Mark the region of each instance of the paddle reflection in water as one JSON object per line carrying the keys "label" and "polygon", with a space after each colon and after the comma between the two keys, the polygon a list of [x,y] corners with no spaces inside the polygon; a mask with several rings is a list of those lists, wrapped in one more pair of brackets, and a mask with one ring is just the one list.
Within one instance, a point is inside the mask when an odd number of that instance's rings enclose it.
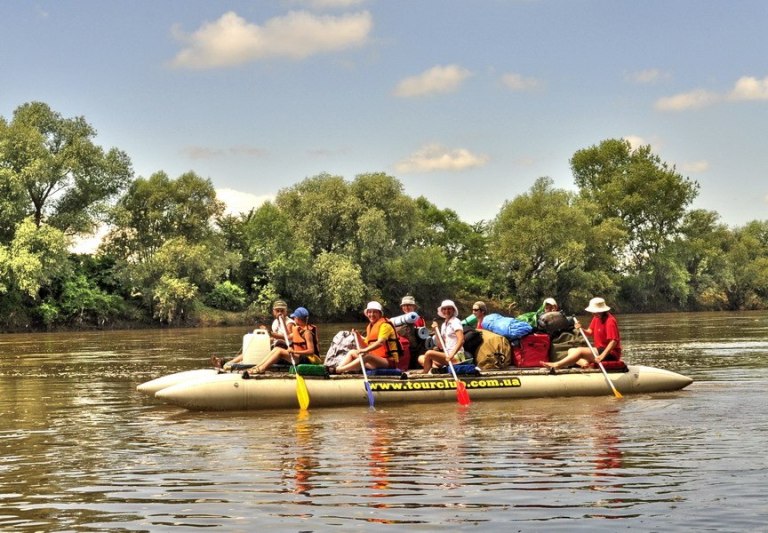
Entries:
{"label": "paddle reflection in water", "polygon": [[315,447],[319,445],[318,437],[313,425],[310,421],[310,414],[306,411],[300,411],[296,418],[294,441],[286,443],[281,449],[282,472],[286,475],[291,474],[288,482],[294,484],[290,490],[294,493],[309,497],[313,488],[312,479],[316,474],[316,470],[319,465]]}

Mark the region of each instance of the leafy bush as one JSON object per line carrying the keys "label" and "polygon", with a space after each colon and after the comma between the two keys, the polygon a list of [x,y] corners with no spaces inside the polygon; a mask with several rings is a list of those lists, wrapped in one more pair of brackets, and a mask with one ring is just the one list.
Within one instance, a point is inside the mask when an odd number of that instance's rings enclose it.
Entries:
{"label": "leafy bush", "polygon": [[246,307],[246,293],[244,289],[229,281],[225,281],[215,286],[213,290],[205,296],[204,301],[209,306],[217,309],[229,311],[243,311]]}
{"label": "leafy bush", "polygon": [[121,315],[123,310],[123,303],[121,298],[115,295],[108,294],[97,287],[83,275],[79,274],[73,278],[64,282],[60,299],[61,309],[66,318],[80,323],[85,322],[91,322],[101,325]]}
{"label": "leafy bush", "polygon": [[191,308],[198,291],[198,287],[185,278],[181,279],[163,275],[155,287],[153,298],[155,304],[154,317],[165,323],[172,324],[177,318],[183,320],[185,316]]}

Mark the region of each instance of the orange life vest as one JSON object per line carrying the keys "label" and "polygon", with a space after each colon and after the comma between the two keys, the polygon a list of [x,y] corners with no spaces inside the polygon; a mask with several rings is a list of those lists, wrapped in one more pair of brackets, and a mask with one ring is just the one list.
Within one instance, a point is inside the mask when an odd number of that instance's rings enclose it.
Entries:
{"label": "orange life vest", "polygon": [[303,327],[295,324],[291,332],[291,344],[294,350],[302,351],[307,349],[307,343],[304,337],[304,333],[308,330],[311,331],[314,348],[314,355],[320,356],[319,347],[317,337],[316,328],[313,324],[308,324]]}
{"label": "orange life vest", "polygon": [[383,344],[374,349],[370,353],[379,357],[385,358],[390,360],[396,364],[399,360],[399,354],[400,350],[398,346],[398,342],[394,327],[387,319],[383,317],[374,323],[367,324],[366,339],[368,345],[375,343],[378,339],[380,330],[383,324],[387,323],[392,327],[393,335]]}

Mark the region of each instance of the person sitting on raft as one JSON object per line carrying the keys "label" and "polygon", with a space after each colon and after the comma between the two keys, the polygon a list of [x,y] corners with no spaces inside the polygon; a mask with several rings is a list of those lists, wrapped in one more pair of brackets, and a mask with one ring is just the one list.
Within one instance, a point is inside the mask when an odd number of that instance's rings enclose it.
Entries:
{"label": "person sitting on raft", "polygon": [[[276,300],[273,305],[272,312],[274,318],[269,332],[271,339],[271,344],[273,348],[277,346],[282,347],[287,347],[285,343],[285,332],[290,337],[292,330],[295,325],[295,321],[291,318],[287,316],[288,312],[288,308],[286,302],[282,300]],[[263,325],[261,329],[267,329]]]}
{"label": "person sitting on raft", "polygon": [[[287,312],[287,305],[285,301],[281,300],[276,300],[273,305],[272,312],[274,318],[271,328],[269,332],[271,340],[270,344],[273,349],[276,346],[286,347],[284,331],[287,329],[289,337],[295,324],[294,320],[290,318],[286,318]],[[241,363],[244,357],[242,347],[234,357],[228,360],[214,355],[210,357],[214,368],[222,368],[225,370],[230,370],[233,364]],[[261,324],[258,329],[267,329],[265,325]]]}
{"label": "person sitting on raft", "polygon": [[[423,353],[426,349],[425,344],[425,339],[420,338],[419,330],[426,325],[424,318],[419,315],[412,323],[404,322],[403,324],[396,327],[397,336],[404,337],[408,342],[409,367],[416,368],[416,356]],[[418,316],[418,305],[414,297],[410,295],[406,295],[401,299],[400,308],[404,316],[415,312]],[[403,348],[405,352],[405,346]]]}
{"label": "person sitting on raft", "polygon": [[[435,369],[447,366],[449,361],[453,364],[459,363],[465,360],[463,349],[464,337],[463,328],[458,317],[458,310],[453,300],[444,300],[438,310],[438,315],[445,319],[440,329],[440,335],[437,335],[438,343],[441,339],[445,344],[437,349],[430,349],[423,355],[419,357],[419,361],[422,365],[424,373],[428,373]],[[437,322],[433,322],[432,326],[436,331],[438,327]]]}
{"label": "person sitting on raft", "polygon": [[361,339],[358,333],[353,329],[353,334],[357,336],[362,345],[360,349],[351,350],[335,369],[335,373],[363,372],[360,365],[361,356],[366,369],[397,368],[398,359],[397,335],[393,326],[384,316],[381,304],[375,301],[370,301],[363,312],[367,317],[369,322],[366,328],[366,337]]}
{"label": "person sitting on raft", "polygon": [[482,322],[487,314],[487,305],[482,301],[476,301],[472,307],[472,314],[463,320],[461,322],[462,326],[468,326],[473,327],[478,330],[483,330]]}
{"label": "person sitting on raft", "polygon": [[273,365],[280,360],[284,361],[288,364],[315,364],[320,362],[316,327],[308,323],[309,311],[303,307],[297,307],[291,315],[295,322],[295,326],[291,330],[289,337],[290,345],[286,348],[276,346],[261,363],[248,370],[248,374],[262,374]]}
{"label": "person sitting on raft", "polygon": [[[561,368],[575,364],[583,368],[587,367],[592,363],[606,361],[619,360],[622,353],[619,329],[615,317],[609,312],[611,308],[606,303],[603,298],[597,297],[591,299],[586,311],[593,314],[589,328],[582,330],[585,334],[594,336],[595,353],[588,347],[578,347],[570,348],[564,358],[556,362],[542,361],[542,365],[554,369]],[[574,329],[578,329],[582,326],[576,321]]]}

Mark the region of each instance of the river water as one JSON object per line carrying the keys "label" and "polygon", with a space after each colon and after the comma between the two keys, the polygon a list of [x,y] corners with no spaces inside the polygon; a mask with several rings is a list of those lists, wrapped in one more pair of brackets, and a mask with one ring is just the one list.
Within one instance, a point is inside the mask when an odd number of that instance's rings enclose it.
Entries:
{"label": "river water", "polygon": [[[138,383],[172,372],[205,366],[210,354],[230,354],[238,348],[244,330],[237,328],[0,335],[0,531],[252,531],[256,528],[295,531],[367,529],[551,531],[592,530],[691,531],[768,531],[768,404],[765,383],[768,376],[768,313],[619,315],[627,361],[661,367],[687,374],[697,381],[678,393],[612,397],[528,400],[475,402],[467,409],[453,403],[401,407],[318,409],[302,414],[292,410],[271,412],[199,413],[157,403],[135,392]],[[320,326],[324,347],[340,325]]]}

